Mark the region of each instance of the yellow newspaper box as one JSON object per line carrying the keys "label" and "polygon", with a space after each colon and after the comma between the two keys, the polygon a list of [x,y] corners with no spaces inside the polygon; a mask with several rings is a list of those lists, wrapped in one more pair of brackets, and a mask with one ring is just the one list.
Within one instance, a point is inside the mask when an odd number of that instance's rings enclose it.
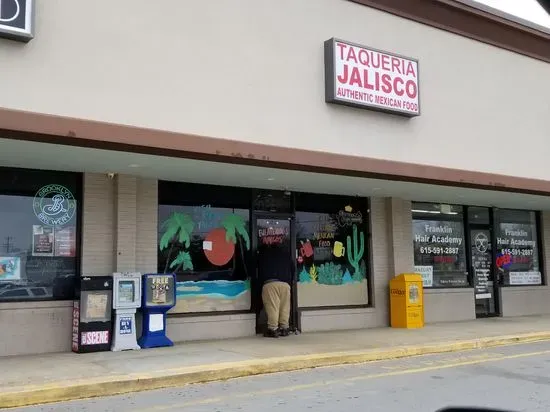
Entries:
{"label": "yellow newspaper box", "polygon": [[390,299],[391,321],[391,327],[398,328],[422,328],[424,324],[423,289],[423,283],[421,275],[415,274],[401,274],[390,280]]}

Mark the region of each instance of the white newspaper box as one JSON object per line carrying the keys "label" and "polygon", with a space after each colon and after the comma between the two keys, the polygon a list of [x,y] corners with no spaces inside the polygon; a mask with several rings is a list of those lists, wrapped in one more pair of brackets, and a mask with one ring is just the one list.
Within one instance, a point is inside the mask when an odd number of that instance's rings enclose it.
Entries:
{"label": "white newspaper box", "polygon": [[136,310],[141,306],[142,292],[142,277],[141,273],[113,273],[113,308],[115,312],[114,329],[111,351],[137,350],[141,347],[137,344],[136,331]]}

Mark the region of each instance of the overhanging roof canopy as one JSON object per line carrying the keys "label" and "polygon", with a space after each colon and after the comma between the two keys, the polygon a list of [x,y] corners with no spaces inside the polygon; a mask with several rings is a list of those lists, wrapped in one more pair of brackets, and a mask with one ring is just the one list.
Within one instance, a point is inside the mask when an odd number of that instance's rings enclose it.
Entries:
{"label": "overhanging roof canopy", "polygon": [[488,190],[371,178],[246,165],[119,151],[0,138],[0,164],[4,166],[60,170],[106,174],[110,172],[163,180],[293,191],[360,196],[385,197],[396,197],[417,201],[536,210],[550,210],[550,196],[546,196],[493,190]]}

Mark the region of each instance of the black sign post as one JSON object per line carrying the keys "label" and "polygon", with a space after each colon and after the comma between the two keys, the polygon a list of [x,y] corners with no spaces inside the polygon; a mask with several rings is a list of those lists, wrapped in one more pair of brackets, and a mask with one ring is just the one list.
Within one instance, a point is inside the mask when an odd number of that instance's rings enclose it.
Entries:
{"label": "black sign post", "polygon": [[23,42],[29,42],[34,36],[34,0],[0,0],[0,37]]}

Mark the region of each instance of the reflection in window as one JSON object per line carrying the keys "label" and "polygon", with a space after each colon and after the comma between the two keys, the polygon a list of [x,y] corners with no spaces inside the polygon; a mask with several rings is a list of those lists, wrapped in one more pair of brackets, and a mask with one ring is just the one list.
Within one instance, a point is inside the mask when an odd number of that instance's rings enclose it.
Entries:
{"label": "reflection in window", "polygon": [[81,174],[19,169],[0,168],[0,265],[0,300],[57,299],[72,299],[74,295],[74,283],[77,270],[77,241],[79,228],[77,226],[79,209]]}
{"label": "reflection in window", "polygon": [[254,210],[275,213],[292,213],[291,197],[289,192],[284,191],[262,190],[254,190],[253,206]]}
{"label": "reflection in window", "polygon": [[47,292],[45,289],[46,288],[31,288],[31,291],[34,296],[46,296]]}
{"label": "reflection in window", "polygon": [[497,233],[497,254],[496,267],[499,272],[500,283],[506,285],[542,285],[542,276],[539,265],[538,231],[536,217],[536,213],[531,211],[507,210],[499,210],[498,218],[499,222]]}
{"label": "reflection in window", "polygon": [[491,221],[489,208],[485,207],[468,207],[468,221],[471,226],[473,224],[490,225]]}
{"label": "reflection in window", "polygon": [[413,239],[415,272],[422,274],[424,287],[458,287],[469,286],[466,259],[462,206],[421,203],[413,203]]}
{"label": "reflection in window", "polygon": [[13,290],[9,290],[2,292],[0,292],[0,298],[4,299],[11,298],[17,298],[28,297],[29,293],[27,289],[15,289]]}

